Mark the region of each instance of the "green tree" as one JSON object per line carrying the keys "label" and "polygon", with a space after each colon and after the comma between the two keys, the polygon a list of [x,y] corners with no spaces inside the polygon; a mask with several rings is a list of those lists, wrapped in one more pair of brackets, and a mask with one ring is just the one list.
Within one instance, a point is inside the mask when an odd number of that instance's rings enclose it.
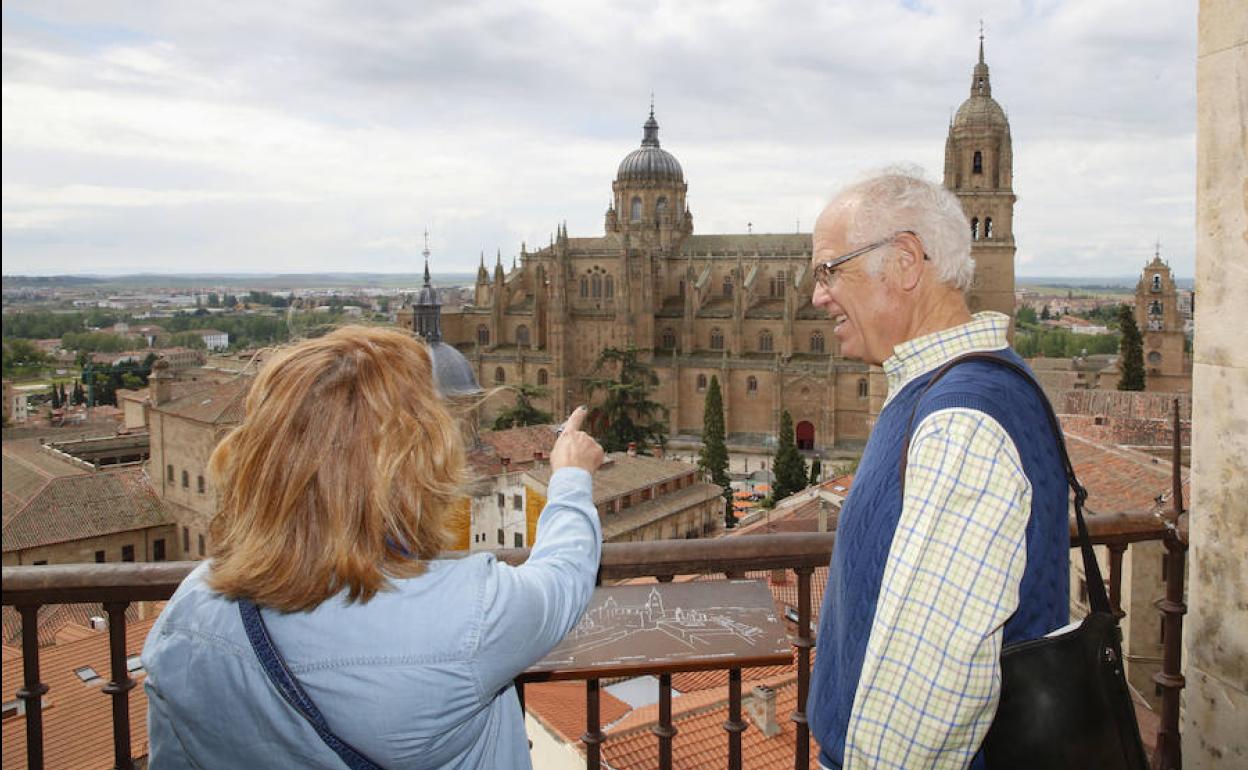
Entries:
{"label": "green tree", "polygon": [[49,360],[34,344],[25,339],[12,339],[4,343],[2,365],[4,377],[22,377],[37,376]]}
{"label": "green tree", "polygon": [[807,476],[805,464],[796,446],[792,419],[787,410],[782,412],[778,445],[773,461],[773,472],[775,477],[772,492],[773,499],[777,501],[806,487]]}
{"label": "green tree", "polygon": [[817,457],[812,460],[810,468],[809,484],[812,485],[819,483],[821,474],[822,473],[821,460]]}
{"label": "green tree", "polygon": [[51,405],[53,409],[59,409],[63,406],[57,386],[54,383],[51,387]]}
{"label": "green tree", "polygon": [[1122,331],[1119,352],[1121,377],[1117,386],[1118,390],[1139,391],[1145,390],[1145,378],[1142,337],[1134,318],[1133,310],[1125,303],[1119,309],[1119,324]]}
{"label": "green tree", "polygon": [[1020,307],[1016,315],[1017,324],[1020,326],[1035,326],[1038,322],[1037,314],[1034,309],[1025,305]]}
{"label": "green tree", "polygon": [[86,403],[86,396],[85,391],[79,381],[75,379],[72,394],[72,405],[81,405]]}
{"label": "green tree", "polygon": [[493,430],[503,430],[515,427],[544,424],[550,424],[554,422],[553,415],[537,408],[533,403],[534,399],[547,397],[548,389],[538,386],[523,383],[513,388],[516,394],[516,400],[515,405],[499,413],[493,424]]}
{"label": "green tree", "polygon": [[1042,309],[1040,316],[1040,320],[1050,320],[1052,317],[1047,303]]}
{"label": "green tree", "polygon": [[698,464],[703,470],[711,482],[722,488],[725,500],[725,525],[729,528],[735,527],[736,519],[731,507],[731,488],[728,473],[728,451],[726,446],[725,425],[722,396],[717,377],[712,374],[704,401],[704,416],[702,437],[703,445],[700,451]]}
{"label": "green tree", "polygon": [[[586,388],[591,398],[601,395],[602,401],[591,408],[589,419],[590,431],[608,452],[627,450],[632,443],[640,453],[647,453],[651,446],[663,446],[667,437],[666,407],[650,397],[659,380],[650,366],[640,360],[638,348],[631,346],[625,349],[608,347],[601,352],[592,371],[593,376],[586,380]],[[602,376],[609,371],[615,376]]]}

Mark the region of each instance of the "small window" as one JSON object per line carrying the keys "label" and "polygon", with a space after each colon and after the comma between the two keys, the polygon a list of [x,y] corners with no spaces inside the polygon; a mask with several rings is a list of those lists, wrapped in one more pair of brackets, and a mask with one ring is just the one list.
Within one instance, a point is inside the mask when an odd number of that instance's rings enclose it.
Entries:
{"label": "small window", "polygon": [[580,279],[580,296],[583,298],[588,298],[589,294],[589,282],[587,276],[582,276]]}
{"label": "small window", "polygon": [[696,384],[697,390],[700,392],[705,391],[707,387],[707,378],[705,374],[697,374]]}
{"label": "small window", "polygon": [[494,374],[494,380],[495,384],[500,384],[500,385],[505,383],[505,372],[504,368],[500,366],[501,367],[496,367]]}
{"label": "small window", "polygon": [[490,344],[490,335],[489,328],[484,325],[479,325],[477,328],[477,344],[484,346]]}
{"label": "small window", "polygon": [[1157,292],[1161,291],[1161,277],[1159,274],[1155,274],[1152,278],[1152,282],[1151,289],[1153,292]]}
{"label": "small window", "polygon": [[825,350],[825,339],[822,332],[816,331],[811,334],[809,345],[811,353],[823,354]]}
{"label": "small window", "polygon": [[724,347],[724,340],[722,331],[718,328],[713,328],[710,333],[710,348],[713,350],[722,350]]}
{"label": "small window", "polygon": [[206,490],[206,483],[204,475],[197,475],[197,490],[199,494],[204,494]]}
{"label": "small window", "polygon": [[1156,351],[1152,351],[1148,353],[1147,359],[1149,363],[1154,365],[1158,365],[1162,362],[1162,357],[1160,353]]}
{"label": "small window", "polygon": [[979,218],[972,218],[971,223],[971,239],[974,241],[979,239]]}
{"label": "small window", "polygon": [[175,479],[175,475],[174,468],[172,464],[168,464],[166,470],[166,478],[169,483],[173,483]]}
{"label": "small window", "polygon": [[502,546],[505,545],[505,534],[503,528],[498,528],[497,533],[497,537],[498,545]]}
{"label": "small window", "polygon": [[153,561],[166,561],[166,544],[164,538],[158,538],[153,541]]}
{"label": "small window", "polygon": [[868,380],[864,378],[859,378],[857,385],[857,394],[859,399],[864,399],[868,398],[869,392]]}
{"label": "small window", "polygon": [[135,562],[135,551],[133,545],[124,545],[121,550],[121,558],[123,562]]}
{"label": "small window", "polygon": [[183,470],[181,474],[181,486],[184,488],[189,488],[189,471]]}
{"label": "small window", "polygon": [[90,666],[84,666],[74,669],[75,675],[83,682],[87,684],[93,684],[102,680],[102,678],[96,670]]}
{"label": "small window", "polygon": [[189,528],[184,526],[182,530],[182,549],[184,554],[190,554],[190,537]]}
{"label": "small window", "polygon": [[97,563],[106,563],[106,552],[102,550],[98,550],[94,552],[94,561]]}
{"label": "small window", "polygon": [[630,213],[630,221],[635,222],[641,221],[642,217],[642,202],[640,197],[636,196],[631,200]]}
{"label": "small window", "polygon": [[762,352],[771,352],[773,349],[773,337],[771,331],[765,330],[759,333],[759,350]]}
{"label": "small window", "polygon": [[548,383],[548,375],[547,370],[543,369],[538,369],[537,376],[537,384],[540,386],[546,386]]}
{"label": "small window", "polygon": [[516,342],[518,346],[530,346],[530,337],[529,328],[525,325],[517,326],[516,333]]}
{"label": "small window", "polygon": [[524,539],[522,533],[514,533],[514,548],[524,548]]}
{"label": "small window", "polygon": [[497,493],[496,498],[497,506],[500,512],[505,510],[505,495],[502,493]]}
{"label": "small window", "polygon": [[595,273],[590,277],[591,285],[591,293],[593,298],[601,298],[603,286],[602,285],[602,275]]}
{"label": "small window", "polygon": [[613,277],[608,274],[605,278],[605,296],[608,298],[614,298],[614,290]]}
{"label": "small window", "polygon": [[754,376],[747,377],[746,389],[748,394],[755,394],[758,390],[758,379]]}
{"label": "small window", "polygon": [[975,174],[983,174],[983,157],[981,151],[975,151],[973,156],[972,173]]}
{"label": "small window", "polygon": [[733,282],[731,277],[725,277],[723,284],[723,297],[731,297],[733,294]]}
{"label": "small window", "polygon": [[206,554],[205,541],[205,537],[202,533],[197,536],[198,544],[198,555],[202,557]]}
{"label": "small window", "polygon": [[674,349],[676,346],[676,336],[674,330],[670,328],[663,329],[662,338],[662,347],[666,349]]}
{"label": "small window", "polygon": [[656,215],[659,219],[666,213],[668,206],[668,199],[664,196],[660,196],[656,203]]}
{"label": "small window", "polygon": [[523,510],[523,496],[515,493],[512,497],[513,509],[516,510]]}
{"label": "small window", "polygon": [[984,239],[991,239],[993,236],[993,229],[991,216],[984,219]]}

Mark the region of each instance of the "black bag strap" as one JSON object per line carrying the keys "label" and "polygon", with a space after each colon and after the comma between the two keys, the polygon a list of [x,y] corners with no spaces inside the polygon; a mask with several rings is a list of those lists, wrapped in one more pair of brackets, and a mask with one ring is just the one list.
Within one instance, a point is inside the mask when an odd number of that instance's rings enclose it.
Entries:
{"label": "black bag strap", "polygon": [[913,422],[919,406],[923,398],[933,385],[957,365],[971,361],[981,361],[1004,367],[1016,373],[1034,389],[1046,413],[1051,431],[1056,441],[1068,485],[1074,494],[1074,503],[1079,541],[1088,587],[1089,604],[1093,612],[1110,613],[1110,603],[1083,516],[1083,506],[1087,497],[1087,490],[1079,483],[1068,454],[1059,421],[1048,399],[1039,384],[1025,368],[1001,356],[983,352],[973,352],[954,358],[942,366],[933,374],[916,400],[908,421],[900,459],[901,493],[904,505],[905,481],[911,435],[914,428]]}
{"label": "black bag strap", "polygon": [[382,770],[379,766],[333,732],[317,707],[290,671],[285,660],[272,641],[258,606],[252,600],[243,598],[238,603],[243,625],[253,650],[269,678],[284,700],[310,723],[320,737],[344,762],[352,770]]}

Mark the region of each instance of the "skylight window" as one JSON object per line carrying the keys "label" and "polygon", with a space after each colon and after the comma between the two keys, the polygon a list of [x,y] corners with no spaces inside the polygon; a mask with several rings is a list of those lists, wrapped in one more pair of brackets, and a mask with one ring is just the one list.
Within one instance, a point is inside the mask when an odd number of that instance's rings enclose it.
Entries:
{"label": "skylight window", "polygon": [[94,684],[102,679],[96,670],[89,666],[85,666],[75,669],[75,673],[85,684]]}
{"label": "skylight window", "polygon": [[128,657],[126,663],[128,672],[132,673],[139,672],[144,670],[140,655],[136,654]]}

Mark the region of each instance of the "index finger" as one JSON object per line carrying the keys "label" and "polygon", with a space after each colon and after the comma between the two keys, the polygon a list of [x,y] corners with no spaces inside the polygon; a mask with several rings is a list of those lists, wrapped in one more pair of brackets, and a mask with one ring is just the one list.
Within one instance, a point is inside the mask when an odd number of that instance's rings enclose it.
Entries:
{"label": "index finger", "polygon": [[562,429],[564,432],[581,430],[582,425],[584,421],[588,411],[585,406],[580,406],[576,408],[565,422]]}

